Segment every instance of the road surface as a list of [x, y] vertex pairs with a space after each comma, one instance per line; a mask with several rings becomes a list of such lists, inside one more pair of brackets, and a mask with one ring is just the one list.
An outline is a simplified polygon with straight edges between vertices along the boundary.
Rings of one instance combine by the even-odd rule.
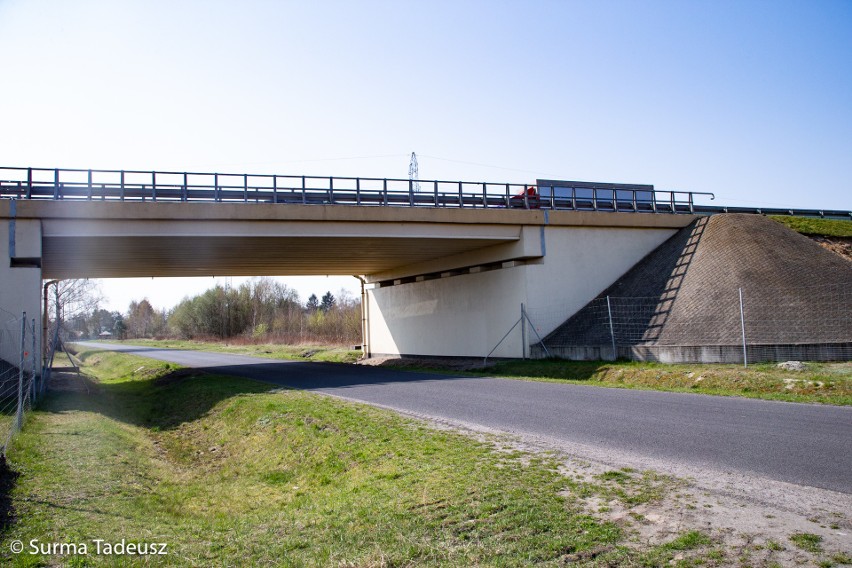
[[233, 375], [397, 409], [408, 413], [476, 425], [505, 432], [557, 440], [701, 468], [761, 476], [775, 480], [852, 494], [852, 408], [676, 393], [605, 388], [493, 378], [453, 376], [409, 372], [366, 366], [285, 361], [209, 352], [176, 350], [87, 342], [88, 346], [131, 353], [215, 373]]

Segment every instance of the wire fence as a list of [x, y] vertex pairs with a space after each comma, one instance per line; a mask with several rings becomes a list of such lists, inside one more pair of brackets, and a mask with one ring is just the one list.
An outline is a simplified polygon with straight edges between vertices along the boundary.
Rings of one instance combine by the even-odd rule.
[[23, 426], [27, 413], [32, 407], [35, 401], [43, 394], [44, 388], [43, 374], [38, 357], [39, 339], [35, 319], [27, 319], [26, 313], [15, 315], [0, 308], [0, 445], [0, 451], [4, 457], [15, 435]]
[[534, 357], [551, 356], [577, 360], [622, 359], [668, 362], [696, 362], [749, 363], [796, 360], [827, 361], [852, 361], [852, 286], [832, 283], [807, 287], [807, 294], [785, 294], [783, 290], [709, 290], [698, 300], [680, 300], [676, 292], [666, 293], [658, 297], [598, 297], [569, 318], [553, 309], [528, 309], [530, 321], [539, 334], [552, 330], [542, 341], [530, 336], [530, 354]]

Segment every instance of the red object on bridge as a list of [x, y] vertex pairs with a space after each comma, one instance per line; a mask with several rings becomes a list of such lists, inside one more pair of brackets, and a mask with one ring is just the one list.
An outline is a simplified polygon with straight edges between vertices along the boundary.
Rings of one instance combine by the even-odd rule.
[[536, 186], [527, 186], [525, 189], [510, 198], [510, 206], [513, 208], [526, 208], [527, 204], [530, 209], [539, 209], [541, 206], [541, 201]]

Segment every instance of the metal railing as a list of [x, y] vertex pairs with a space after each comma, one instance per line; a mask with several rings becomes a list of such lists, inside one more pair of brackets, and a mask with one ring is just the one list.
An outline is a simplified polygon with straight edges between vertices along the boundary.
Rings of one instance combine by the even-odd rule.
[[695, 196], [714, 196], [710, 193], [678, 191], [654, 191], [653, 186], [581, 182], [552, 182], [532, 184], [423, 180], [419, 181], [420, 192], [416, 190], [414, 181], [409, 179], [184, 172], [0, 167], [0, 198], [83, 201], [188, 202], [262, 203], [424, 207], [547, 209], [594, 211], [665, 213], [695, 213], [698, 207], [695, 202]]

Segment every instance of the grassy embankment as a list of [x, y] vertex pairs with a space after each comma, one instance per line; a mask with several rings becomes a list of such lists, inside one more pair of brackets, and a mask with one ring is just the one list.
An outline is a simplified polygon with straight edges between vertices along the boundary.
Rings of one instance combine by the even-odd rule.
[[642, 362], [592, 362], [549, 360], [499, 362], [488, 368], [484, 374], [531, 380], [611, 387], [697, 393], [727, 396], [737, 396], [794, 402], [819, 403], [839, 405], [852, 405], [852, 363], [805, 363], [805, 371], [789, 371], [778, 368], [775, 364], [755, 364], [745, 368], [735, 365], [699, 364], [680, 364], [676, 365]]
[[793, 230], [806, 235], [830, 237], [852, 237], [852, 221], [788, 216], [770, 216], [770, 218], [783, 224]]
[[[235, 565], [381, 566], [560, 565], [567, 561], [656, 566], [676, 557], [684, 565], [725, 558], [725, 551], [704, 534], [687, 531], [658, 546], [631, 541], [629, 525], [600, 520], [585, 504], [587, 499], [633, 507], [659, 498], [673, 481], [629, 470], [612, 471], [588, 480], [560, 475], [554, 458], [496, 449], [491, 442], [474, 440], [453, 432], [436, 430], [389, 412], [300, 391], [272, 389], [271, 385], [230, 377], [203, 375], [132, 355], [89, 350], [80, 352], [91, 391], [50, 393], [16, 440], [9, 455], [14, 470], [4, 478], [2, 501], [9, 512], [0, 534], [0, 562], [6, 565], [145, 565], [165, 563], [184, 566]], [[93, 555], [94, 540], [168, 543], [168, 556], [151, 559]], [[10, 554], [10, 544], [16, 539], [46, 543], [89, 543], [89, 556]]]

